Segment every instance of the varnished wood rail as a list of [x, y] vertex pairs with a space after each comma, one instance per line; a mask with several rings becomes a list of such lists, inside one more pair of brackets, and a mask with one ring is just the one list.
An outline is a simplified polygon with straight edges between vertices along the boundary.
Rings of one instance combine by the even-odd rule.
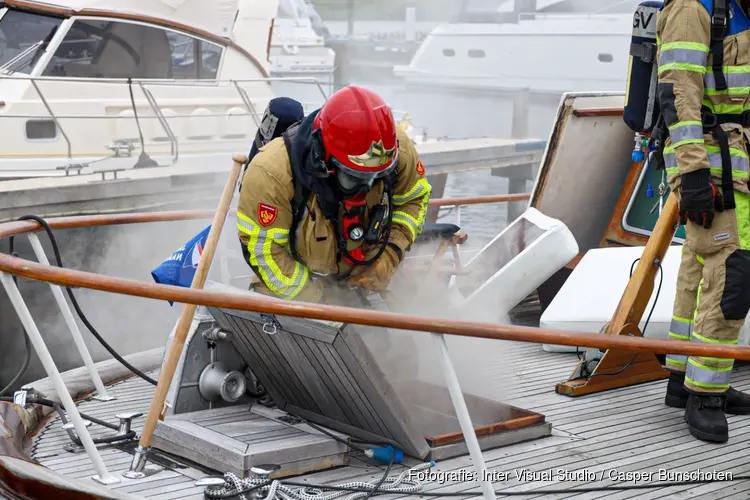
[[717, 345], [674, 340], [664, 340], [625, 336], [612, 336], [584, 332], [566, 331], [423, 316], [282, 300], [258, 296], [195, 289], [151, 283], [44, 265], [5, 254], [0, 254], [0, 270], [18, 276], [65, 286], [84, 288], [139, 297], [294, 317], [350, 323], [354, 324], [482, 338], [632, 351], [645, 351], [664, 354], [671, 353], [695, 356], [730, 358], [750, 361], [750, 347]]
[[[180, 211], [170, 211], [92, 215], [88, 216], [74, 216], [50, 218], [47, 221], [52, 230], [113, 225], [119, 225], [154, 222], [164, 222], [213, 218], [215, 212], [211, 210], [182, 210]], [[530, 193], [521, 193], [517, 194], [508, 194], [467, 197], [430, 199], [429, 206], [443, 207], [497, 203], [524, 201], [530, 199]], [[36, 221], [13, 221], [0, 224], [0, 238], [38, 231], [42, 229]], [[237, 212], [230, 210], [231, 215]]]

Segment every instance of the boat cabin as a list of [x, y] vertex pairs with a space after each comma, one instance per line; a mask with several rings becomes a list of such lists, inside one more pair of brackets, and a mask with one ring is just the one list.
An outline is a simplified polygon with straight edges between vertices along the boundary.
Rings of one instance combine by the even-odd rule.
[[0, 1], [0, 84], [4, 100], [0, 105], [6, 146], [0, 158], [0, 170], [44, 170], [76, 166], [85, 168], [88, 163], [114, 156], [132, 155], [135, 148], [144, 150], [151, 156], [162, 156], [159, 165], [201, 152], [244, 150], [257, 126], [257, 109], [261, 112], [272, 95], [267, 81], [272, 23], [278, 2], [219, 1], [208, 3], [189, 0], [175, 3], [165, 0], [131, 0], [120, 2], [62, 0], [56, 5], [24, 0]]

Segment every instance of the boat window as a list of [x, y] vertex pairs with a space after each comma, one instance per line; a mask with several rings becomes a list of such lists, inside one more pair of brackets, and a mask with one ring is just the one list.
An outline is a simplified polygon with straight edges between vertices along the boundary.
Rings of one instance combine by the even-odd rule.
[[76, 20], [71, 27], [44, 71], [44, 76], [57, 76], [87, 78], [122, 78], [167, 79], [174, 78], [173, 73], [172, 49], [166, 31], [159, 28], [140, 24], [96, 19], [98, 20]]
[[222, 47], [212, 43], [197, 39], [182, 33], [168, 32], [167, 36], [169, 40], [172, 53], [172, 73], [174, 79], [215, 79], [218, 72], [218, 68], [222, 53]]
[[481, 58], [485, 57], [485, 53], [483, 50], [479, 49], [470, 49], [468, 52], [468, 56], [472, 58]]
[[62, 19], [25, 12], [10, 10], [0, 19], [0, 66], [4, 71], [30, 74], [61, 23]]
[[36, 119], [34, 120], [27, 120], [25, 130], [26, 128], [26, 138], [29, 140], [46, 140], [55, 139], [58, 134], [58, 130], [56, 124], [53, 120], [40, 120]]
[[601, 53], [599, 54], [598, 55], [598, 60], [601, 62], [609, 63], [613, 61], [613, 57], [611, 54], [607, 53]]
[[176, 79], [197, 79], [198, 75], [198, 63], [199, 57], [197, 57], [198, 44], [198, 40], [184, 34], [173, 32], [167, 32], [167, 36], [171, 47], [172, 67], [172, 76]]
[[217, 75], [222, 53], [222, 47], [218, 45], [204, 41], [200, 41], [200, 58], [199, 79], [215, 79]]
[[447, 57], [451, 57], [455, 56], [455, 50], [451, 49], [443, 49], [442, 54]]

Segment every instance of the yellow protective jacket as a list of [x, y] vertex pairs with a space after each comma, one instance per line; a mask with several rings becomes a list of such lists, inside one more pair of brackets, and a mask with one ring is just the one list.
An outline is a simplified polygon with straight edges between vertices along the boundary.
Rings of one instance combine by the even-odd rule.
[[[712, 67], [713, 54], [710, 50], [711, 17], [707, 8], [700, 0], [666, 0], [657, 20], [658, 70], [658, 92], [660, 107], [669, 135], [665, 142], [664, 158], [670, 186], [673, 190], [680, 186], [680, 175], [709, 167], [718, 187], [721, 181], [722, 163], [718, 144], [710, 133], [703, 133], [701, 107], [705, 105], [712, 113], [739, 115], [750, 108], [750, 32], [745, 15], [734, 0], [727, 0], [732, 19], [728, 19], [729, 29], [723, 44], [723, 71], [728, 87], [725, 91], [717, 90]], [[722, 125], [729, 138], [734, 186], [737, 191], [747, 192], [748, 168], [747, 127], [743, 127], [738, 123], [726, 123]]]
[[[326, 219], [314, 193], [310, 194], [296, 236], [297, 253], [304, 263], [295, 261], [289, 249], [289, 234], [292, 223], [292, 203], [294, 195], [292, 168], [284, 141], [281, 137], [266, 144], [253, 159], [244, 174], [238, 205], [237, 220], [238, 233], [250, 265], [260, 281], [253, 289], [258, 292], [282, 298], [316, 302], [321, 299], [323, 288], [319, 281], [312, 279], [311, 273], [322, 275], [347, 276], [352, 268], [339, 255], [332, 221]], [[405, 132], [398, 128], [399, 150], [396, 181], [394, 186], [392, 227], [389, 241], [401, 249], [402, 257], [420, 233], [424, 224], [431, 188], [415, 147]], [[383, 183], [378, 181], [366, 197], [368, 211], [383, 199]], [[364, 243], [348, 241], [348, 251], [359, 247]], [[369, 222], [365, 216], [365, 225]]]

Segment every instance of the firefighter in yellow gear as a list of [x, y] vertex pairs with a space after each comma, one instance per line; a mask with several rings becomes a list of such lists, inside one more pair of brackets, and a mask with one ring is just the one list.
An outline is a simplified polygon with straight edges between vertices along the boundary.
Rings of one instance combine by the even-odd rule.
[[[657, 18], [658, 74], [658, 99], [668, 136], [664, 142], [664, 160], [671, 189], [678, 194], [680, 218], [686, 230], [669, 338], [716, 344], [737, 344], [740, 329], [750, 308], [750, 199], [748, 187], [748, 156], [747, 135], [750, 131], [750, 22], [747, 0], [666, 0]], [[685, 408], [685, 419], [692, 434], [700, 440], [719, 442], [728, 441], [728, 426], [725, 414], [750, 414], [750, 396], [729, 387], [734, 360], [697, 356], [667, 355], [666, 368], [671, 371], [665, 402], [670, 407]]]
[[338, 287], [361, 288], [377, 292], [385, 291], [396, 268], [423, 229], [431, 188], [413, 142], [396, 124], [391, 111], [377, 94], [362, 87], [348, 86], [334, 93], [323, 106], [262, 147], [249, 165], [243, 177], [237, 215], [237, 227], [244, 255], [257, 277], [252, 289], [260, 293], [285, 299], [313, 302], [337, 302], [330, 294]]

